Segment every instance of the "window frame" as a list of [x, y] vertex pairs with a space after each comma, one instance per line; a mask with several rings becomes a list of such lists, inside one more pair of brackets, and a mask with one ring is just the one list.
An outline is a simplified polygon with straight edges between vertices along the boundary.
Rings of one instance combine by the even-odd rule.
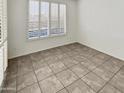
[[[40, 21], [41, 13], [40, 15], [41, 11], [40, 13], [41, 9], [41, 5], [40, 4], [43, 2], [48, 2], [49, 4], [49, 20], [51, 20], [51, 5], [52, 3], [57, 4], [58, 4], [58, 15], [60, 15], [60, 5], [65, 5], [65, 18], [64, 31], [63, 33], [51, 35], [49, 34], [46, 36], [32, 37], [31, 39], [29, 36], [29, 11], [30, 13], [29, 8], [29, 4], [30, 0], [28, 0], [28, 4], [27, 8], [28, 6], [27, 10], [28, 9], [27, 13], [28, 17], [27, 22], [27, 30], [26, 28], [27, 32], [26, 30], [26, 36], [29, 41], [32, 40], [30, 41], [35, 40], [36, 40], [48, 38], [54, 37], [65, 36], [67, 33], [67, 12], [68, 8], [67, 10], [67, 4], [65, 2], [61, 2], [52, 0], [39, 0], [39, 27], [40, 29]], [[51, 21], [49, 21], [49, 29], [48, 33], [50, 33], [51, 25]], [[58, 22], [61, 22], [60, 21], [60, 16], [58, 16]], [[57, 24], [60, 25], [59, 23]]]

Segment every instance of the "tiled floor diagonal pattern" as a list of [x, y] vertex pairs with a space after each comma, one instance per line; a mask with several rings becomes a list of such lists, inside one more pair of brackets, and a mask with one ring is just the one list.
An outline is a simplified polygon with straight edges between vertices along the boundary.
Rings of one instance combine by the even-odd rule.
[[9, 60], [9, 65], [7, 70], [7, 74], [5, 82], [4, 89], [1, 93], [124, 93], [124, 61], [120, 60], [98, 51], [85, 46], [78, 43], [75, 43], [71, 44], [54, 48], [31, 54], [13, 59]]

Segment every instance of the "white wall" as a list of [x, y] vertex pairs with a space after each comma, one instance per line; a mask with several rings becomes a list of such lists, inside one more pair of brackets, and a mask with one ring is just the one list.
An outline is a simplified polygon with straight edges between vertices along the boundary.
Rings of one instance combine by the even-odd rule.
[[9, 58], [11, 58], [27, 54], [34, 52], [40, 51], [46, 49], [58, 46], [70, 43], [75, 42], [75, 38], [74, 36], [76, 29], [76, 12], [75, 14], [76, 9], [76, 5], [75, 0], [59, 0], [62, 2], [66, 2], [67, 4], [68, 9], [67, 12], [68, 12], [67, 17], [67, 35], [58, 37], [46, 38], [47, 39], [36, 40], [28, 41], [26, 38], [26, 21], [28, 17], [27, 16], [28, 6], [27, 8], [28, 2], [28, 0], [8, 0], [8, 31], [9, 39], [8, 37], [9, 47]]
[[78, 15], [79, 13], [78, 20], [78, 28], [79, 30], [77, 39], [79, 42], [88, 46], [96, 49], [106, 53], [108, 54], [124, 60], [124, 0], [78, 0]]

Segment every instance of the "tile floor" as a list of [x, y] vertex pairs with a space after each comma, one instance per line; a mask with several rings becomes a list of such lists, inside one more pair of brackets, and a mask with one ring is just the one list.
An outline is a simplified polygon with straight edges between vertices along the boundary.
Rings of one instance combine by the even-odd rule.
[[9, 65], [7, 71], [7, 76], [5, 82], [3, 93], [124, 93], [124, 61], [122, 61], [100, 52], [85, 46], [77, 43], [67, 45], [39, 52], [28, 55], [13, 59], [9, 60]]

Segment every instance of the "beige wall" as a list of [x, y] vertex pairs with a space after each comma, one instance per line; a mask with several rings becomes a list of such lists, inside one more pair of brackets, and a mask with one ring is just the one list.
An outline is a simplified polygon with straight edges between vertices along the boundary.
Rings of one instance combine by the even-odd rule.
[[[75, 42], [75, 38], [74, 36], [76, 29], [76, 12], [75, 14], [76, 5], [75, 0], [61, 0], [61, 2], [65, 2], [66, 3], [68, 8], [67, 13], [67, 34], [64, 36], [54, 37], [37, 40], [33, 40], [29, 41], [26, 39], [26, 25], [27, 25], [26, 21], [28, 17], [27, 16], [28, 6], [27, 8], [28, 2], [28, 0], [8, 0], [8, 31], [9, 39], [8, 37], [9, 47], [9, 58], [11, 58], [27, 54], [34, 52], [40, 51], [46, 49], [58, 46], [70, 43]], [[55, 0], [57, 1], [59, 0]]]
[[77, 40], [81, 43], [93, 48], [94, 48], [100, 51], [104, 52], [108, 54], [124, 60], [124, 0], [78, 0], [78, 30], [79, 28]]

